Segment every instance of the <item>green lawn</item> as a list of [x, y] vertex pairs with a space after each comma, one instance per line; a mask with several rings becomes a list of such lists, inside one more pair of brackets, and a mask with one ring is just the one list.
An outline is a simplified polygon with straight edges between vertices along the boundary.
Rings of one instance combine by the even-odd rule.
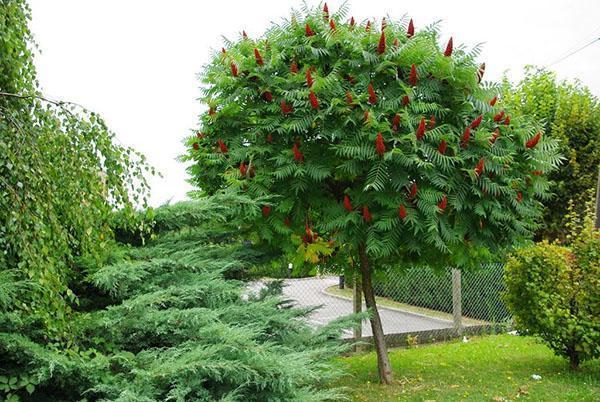
[[[555, 356], [548, 348], [531, 338], [507, 335], [495, 335], [475, 338], [466, 343], [458, 341], [442, 344], [429, 345], [408, 349], [397, 349], [390, 351], [395, 380], [394, 385], [384, 386], [378, 384], [375, 353], [370, 353], [341, 358], [340, 362], [349, 373], [340, 384], [349, 388], [349, 396], [354, 401], [511, 401], [515, 399], [533, 401], [600, 401], [600, 360], [584, 363], [578, 373], [569, 372], [567, 362]], [[541, 375], [541, 380], [532, 379], [533, 374]]]

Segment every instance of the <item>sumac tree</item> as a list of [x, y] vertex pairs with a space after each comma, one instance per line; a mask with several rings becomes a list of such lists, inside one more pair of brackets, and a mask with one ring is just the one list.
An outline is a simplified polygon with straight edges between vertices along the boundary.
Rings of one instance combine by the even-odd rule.
[[291, 244], [312, 255], [334, 256], [340, 246], [352, 256], [360, 272], [366, 303], [372, 311], [371, 323], [377, 352], [381, 381], [390, 383], [392, 376], [372, 286], [373, 271], [391, 262], [418, 265], [465, 267], [478, 264], [493, 253], [531, 236], [550, 185], [545, 177], [560, 162], [556, 143], [545, 138], [526, 116], [509, 117], [496, 97], [496, 87], [481, 82], [486, 66], [476, 63], [477, 49], [470, 51], [449, 41], [441, 45], [436, 25], [415, 32], [413, 21], [385, 21], [380, 31], [371, 20], [358, 23], [342, 9], [335, 13], [313, 10], [293, 13], [290, 19], [270, 27], [262, 38], [252, 39], [246, 35], [225, 44], [203, 71], [203, 99], [209, 110], [202, 118], [197, 134], [187, 140], [191, 179], [206, 195], [229, 191], [258, 199], [268, 199], [261, 209], [241, 207], [241, 222], [256, 231], [257, 238], [273, 247], [289, 248]]

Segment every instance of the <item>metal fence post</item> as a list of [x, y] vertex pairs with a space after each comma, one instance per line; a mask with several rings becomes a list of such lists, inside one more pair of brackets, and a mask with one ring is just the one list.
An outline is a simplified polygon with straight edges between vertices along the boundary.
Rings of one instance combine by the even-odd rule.
[[452, 269], [452, 290], [453, 312], [453, 319], [454, 329], [457, 335], [462, 335], [462, 312], [461, 289], [461, 271], [458, 269]]
[[[355, 274], [353, 280], [353, 313], [360, 313], [362, 310], [362, 297], [361, 284], [358, 278], [358, 274]], [[362, 320], [359, 325], [354, 328], [354, 339], [359, 340], [362, 336]], [[359, 349], [357, 344], [357, 346], [357, 352]]]

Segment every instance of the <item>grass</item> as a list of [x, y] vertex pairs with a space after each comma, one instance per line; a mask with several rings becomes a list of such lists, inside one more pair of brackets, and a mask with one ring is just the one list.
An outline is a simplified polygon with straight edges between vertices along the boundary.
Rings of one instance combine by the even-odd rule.
[[[388, 307], [431, 317], [442, 319], [449, 321], [453, 321], [453, 315], [448, 313], [423, 307], [414, 306], [409, 304], [398, 302], [389, 298], [385, 297], [376, 296], [376, 301], [378, 306]], [[326, 293], [352, 300], [353, 296], [353, 290], [348, 288], [341, 289], [337, 286], [332, 286], [325, 289]], [[464, 325], [478, 325], [487, 324], [487, 322], [466, 317], [463, 316], [462, 321]]]
[[[348, 387], [350, 400], [358, 401], [512, 401], [517, 399], [528, 401], [600, 401], [600, 360], [583, 363], [579, 372], [570, 372], [567, 361], [554, 355], [550, 349], [531, 338], [509, 335], [495, 335], [472, 338], [468, 343], [458, 342], [430, 345], [409, 349], [397, 349], [389, 351], [395, 376], [394, 384], [387, 386], [378, 384], [376, 357], [374, 353], [369, 353], [340, 358], [340, 362], [349, 373], [338, 385]], [[541, 380], [532, 379], [533, 374], [541, 375]]]

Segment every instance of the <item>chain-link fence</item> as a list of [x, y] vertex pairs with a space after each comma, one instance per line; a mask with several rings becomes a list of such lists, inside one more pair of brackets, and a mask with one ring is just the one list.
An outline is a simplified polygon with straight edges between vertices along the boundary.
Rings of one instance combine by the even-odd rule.
[[[510, 322], [510, 316], [502, 300], [501, 294], [504, 290], [503, 275], [503, 266], [498, 264], [484, 266], [478, 270], [465, 272], [449, 269], [441, 272], [420, 268], [410, 269], [404, 272], [393, 272], [374, 280], [374, 289], [384, 332], [390, 339], [400, 334], [405, 341], [407, 337], [420, 337], [422, 342], [428, 339], [437, 339], [494, 328]], [[285, 280], [284, 295], [301, 306], [322, 306], [309, 317], [313, 325], [321, 325], [340, 317], [366, 308], [359, 289], [355, 289], [352, 278], [343, 279], [336, 276], [324, 275], [310, 278], [290, 279]], [[361, 328], [345, 333], [347, 338], [372, 336], [369, 321], [365, 320]]]

